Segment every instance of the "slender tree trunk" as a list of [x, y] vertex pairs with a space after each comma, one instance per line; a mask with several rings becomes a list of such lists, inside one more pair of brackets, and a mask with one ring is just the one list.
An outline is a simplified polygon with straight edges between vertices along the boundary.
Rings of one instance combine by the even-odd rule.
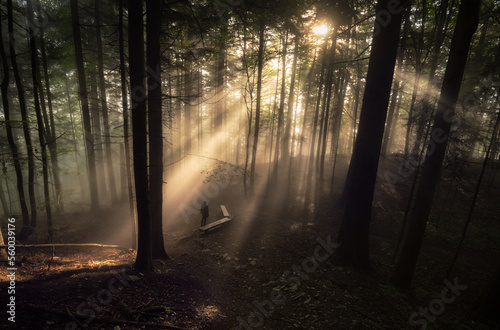
[[[33, 24], [29, 24], [29, 40], [31, 59], [31, 69], [33, 84], [33, 89], [34, 103], [38, 128], [38, 137], [41, 150], [42, 170], [43, 176], [44, 206], [46, 211], [48, 234], [51, 242], [53, 239], [53, 233], [52, 214], [50, 202], [50, 198], [49, 183], [48, 179], [49, 175], [48, 166], [48, 160], [45, 139], [46, 134], [44, 126], [39, 97], [39, 90], [41, 87], [39, 75], [38, 55], [35, 38], [35, 34], [32, 28]], [[28, 22], [34, 23], [32, 0], [27, 0], [27, 14]]]
[[[336, 166], [339, 142], [340, 138], [342, 117], [343, 113], [343, 107], [347, 89], [348, 79], [348, 74], [345, 72], [343, 72], [342, 77], [342, 81], [341, 86], [338, 97], [337, 96], [338, 102], [337, 106], [334, 116], [332, 126], [332, 153], [334, 158], [333, 162], [333, 166], [331, 179], [330, 186], [330, 197], [333, 197], [333, 190], [335, 170]], [[322, 163], [324, 163], [325, 152], [323, 150]]]
[[99, 4], [100, 0], [94, 0], [95, 8], [96, 35], [97, 41], [98, 66], [99, 86], [101, 106], [103, 118], [104, 136], [104, 141], [106, 152], [106, 161], [107, 172], [112, 204], [118, 204], [118, 198], [113, 167], [112, 154], [110, 130], [110, 125], [109, 121], [107, 99], [103, 60], [103, 55], [101, 31], [100, 9]]
[[214, 128], [216, 140], [215, 141], [215, 150], [217, 157], [222, 158], [222, 152], [223, 144], [225, 144], [222, 134], [223, 133], [222, 128], [224, 112], [224, 104], [226, 99], [224, 94], [225, 92], [225, 57], [226, 47], [225, 40], [227, 32], [227, 27], [224, 22], [221, 27], [220, 33], [220, 37], [218, 41], [218, 49], [216, 70], [216, 96], [214, 124]]
[[[335, 115], [334, 106], [332, 106], [332, 110], [330, 110], [331, 95], [329, 95], [328, 98], [324, 124], [323, 129], [323, 135], [321, 144], [322, 146], [321, 153], [318, 152], [319, 174], [319, 180], [322, 186], [323, 185], [324, 179], [324, 165], [326, 153], [327, 145], [327, 141], [329, 121], [329, 113], [332, 112], [332, 116]], [[343, 75], [339, 69], [338, 75], [338, 83], [336, 84], [338, 105], [340, 113], [343, 111], [344, 94], [342, 91], [344, 88], [345, 80], [344, 82]], [[332, 45], [330, 57], [330, 68], [332, 71], [329, 87], [329, 94], [331, 94], [333, 89], [332, 82], [333, 84], [333, 70], [335, 58], [337, 33], [337, 27], [334, 27], [334, 35], [332, 39]], [[342, 95], [342, 100], [340, 99], [340, 95]], [[341, 80], [344, 83], [339, 83]]]
[[[10, 106], [8, 94], [9, 93], [10, 75], [10, 71], [4, 46], [3, 37], [2, 24], [0, 24], [0, 57], [2, 65], [3, 76], [2, 81], [0, 86], [2, 94], [2, 101], [5, 120], [5, 125], [9, 147], [12, 155], [13, 163], [16, 175], [17, 191], [18, 192], [22, 218], [22, 223], [23, 227], [29, 227], [29, 213], [25, 198], [24, 187], [21, 165], [19, 157], [19, 152], [14, 137], [12, 129], [12, 118], [10, 112]], [[2, 161], [3, 173], [6, 174], [5, 162]]]
[[315, 50], [315, 52], [312, 64], [307, 77], [308, 83], [307, 91], [305, 96], [303, 120], [302, 123], [301, 135], [299, 151], [298, 156], [299, 154], [299, 169], [302, 169], [302, 159], [303, 159], [302, 155], [303, 145], [305, 140], [305, 136], [307, 119], [308, 110], [309, 106], [310, 96], [312, 86], [313, 78], [315, 68], [317, 53]]
[[265, 24], [261, 21], [259, 32], [259, 38], [258, 65], [257, 89], [256, 102], [255, 120], [254, 131], [254, 138], [252, 150], [252, 154], [251, 169], [250, 173], [251, 177], [251, 182], [250, 189], [252, 194], [254, 193], [255, 175], [255, 167], [257, 150], [259, 134], [260, 124], [261, 103], [262, 79], [263, 64], [264, 60], [263, 58], [264, 54], [265, 38], [264, 34], [265, 30]]
[[279, 151], [280, 153], [280, 142], [283, 138], [284, 112], [285, 101], [286, 87], [286, 58], [287, 54], [288, 34], [288, 29], [286, 35], [283, 42], [282, 65], [282, 77], [280, 97], [280, 103], [278, 111], [278, 120], [276, 138], [275, 155], [273, 175], [275, 181], [278, 177]]
[[328, 55], [327, 54], [327, 40], [325, 39], [323, 43], [323, 56], [322, 63], [320, 71], [320, 75], [318, 89], [318, 93], [315, 107], [315, 111], [312, 126], [312, 135], [310, 147], [309, 164], [308, 162], [307, 173], [306, 187], [305, 200], [305, 208], [309, 202], [312, 185], [314, 169], [314, 165], [315, 155], [314, 150], [316, 138], [317, 127], [318, 123], [319, 111], [320, 106], [324, 80], [324, 74], [327, 62]]
[[420, 80], [421, 73], [420, 68], [417, 68], [417, 73], [416, 71], [415, 77], [412, 95], [409, 112], [408, 113], [408, 118], [406, 130], [405, 143], [404, 151], [405, 157], [406, 159], [409, 155], [409, 148], [412, 129], [414, 118], [414, 114], [416, 99], [417, 97]]
[[[146, 2], [147, 20], [146, 26], [147, 36], [147, 64], [148, 70], [147, 74], [148, 96], [148, 114], [149, 136], [149, 177], [150, 211], [152, 226], [152, 258], [169, 259], [164, 247], [163, 228], [163, 135], [161, 74], [160, 58], [161, 54], [160, 43], [162, 8], [162, 0], [149, 0]], [[189, 134], [192, 132], [189, 128]]]
[[[131, 242], [134, 250], [137, 246], [136, 238], [137, 239], [135, 215], [134, 198], [133, 194], [132, 169], [130, 161], [129, 128], [128, 100], [125, 61], [124, 36], [123, 33], [124, 28], [123, 25], [123, 0], [119, 0], [119, 25], [118, 29], [119, 35], [119, 52], [120, 64], [119, 62], [120, 72], [121, 92], [122, 98], [123, 120], [124, 140], [125, 162], [127, 178], [127, 186], [128, 194], [127, 194], [129, 205], [129, 214], [131, 221], [131, 232], [132, 238]], [[124, 200], [124, 196], [122, 194], [122, 200]]]
[[425, 159], [422, 170], [422, 176], [417, 190], [415, 204], [409, 219], [409, 226], [405, 241], [392, 280], [395, 285], [405, 287], [410, 285], [414, 270], [419, 254], [439, 177], [442, 164], [444, 158], [456, 105], [471, 41], [478, 24], [478, 19], [481, 2], [473, 0], [461, 0], [455, 31], [453, 37], [437, 110]]
[[[369, 256], [369, 234], [372, 203], [383, 135], [396, 57], [403, 9], [408, 1], [401, 1], [401, 5], [397, 8], [392, 7], [393, 15], [387, 26], [375, 28], [366, 81], [366, 85], [361, 112], [358, 132], [344, 190], [345, 190], [346, 203], [338, 240], [341, 245], [337, 251], [340, 258], [343, 262], [364, 268], [370, 267]], [[376, 9], [377, 13], [388, 8], [389, 0], [378, 0]]]
[[[64, 212], [64, 203], [62, 193], [62, 187], [59, 170], [59, 165], [56, 133], [53, 109], [52, 99], [46, 54], [44, 32], [44, 28], [43, 24], [38, 24], [40, 48], [45, 86], [47, 93], [48, 117], [46, 112], [44, 109], [45, 106], [42, 100], [42, 108], [44, 116], [44, 120], [46, 129], [46, 142], [49, 149], [51, 163], [54, 183], [54, 187], [56, 192], [57, 208], [57, 212]], [[38, 16], [42, 17], [41, 5], [39, 0], [37, 0], [36, 3]], [[41, 97], [43, 101], [43, 89], [41, 89]]]
[[[390, 145], [393, 134], [394, 136], [393, 129], [396, 123], [393, 123], [395, 117], [394, 112], [397, 111], [399, 112], [399, 108], [396, 109], [397, 100], [399, 95], [402, 81], [401, 77], [402, 75], [398, 72], [396, 72], [390, 104], [387, 119], [387, 123], [384, 135], [381, 153], [385, 158], [390, 151]], [[403, 69], [403, 62], [406, 49], [406, 45], [407, 37], [410, 26], [409, 13], [410, 15], [410, 8], [406, 7], [404, 14], [404, 24], [402, 33], [401, 38], [401, 43], [399, 49], [397, 61], [397, 70], [402, 71]]]
[[[101, 199], [110, 195], [107, 188], [106, 175], [104, 168], [104, 158], [102, 137], [101, 112], [99, 107], [97, 81], [98, 79], [95, 65], [91, 64], [88, 73], [90, 89], [89, 94], [90, 110], [92, 126], [92, 132], [94, 143], [94, 151], [96, 159], [97, 179], [101, 183], [98, 187], [101, 192]], [[94, 62], [95, 58], [91, 61]]]
[[35, 179], [34, 156], [30, 132], [29, 120], [27, 110], [24, 90], [22, 85], [22, 81], [16, 59], [17, 57], [15, 47], [15, 39], [13, 25], [14, 24], [13, 15], [12, 0], [7, 0], [8, 20], [8, 30], [10, 50], [10, 57], [18, 94], [22, 120], [23, 131], [26, 144], [28, 160], [28, 193], [30, 201], [31, 221], [29, 221], [30, 217], [26, 218], [29, 222], [27, 223], [26, 231], [22, 234], [30, 234], [30, 227], [36, 227], [37, 214], [34, 184]]
[[138, 223], [138, 245], [136, 262], [135, 267], [138, 271], [145, 272], [149, 272], [153, 270], [152, 259], [152, 226], [149, 209], [149, 197], [147, 143], [147, 125], [146, 102], [145, 96], [146, 92], [144, 77], [146, 76], [144, 58], [144, 37], [143, 14], [143, 6], [142, 1], [128, 0], [129, 18], [128, 41], [129, 39], [129, 65], [132, 107], [133, 154], [135, 183]]
[[192, 102], [192, 94], [193, 88], [192, 90], [193, 78], [191, 72], [189, 63], [185, 63], [186, 68], [187, 66], [186, 72], [184, 75], [184, 95], [185, 93], [184, 100], [184, 149], [186, 154], [191, 153], [192, 143], [192, 126], [191, 122], [192, 112], [192, 108], [190, 103]]
[[94, 149], [94, 142], [92, 134], [86, 80], [84, 69], [83, 53], [82, 49], [80, 28], [79, 23], [79, 13], [77, 0], [70, 0], [71, 6], [72, 24], [76, 61], [78, 79], [80, 100], [81, 104], [85, 139], [86, 151], [89, 174], [88, 172], [91, 204], [91, 210], [96, 211], [99, 207], [99, 199], [97, 186], [96, 163]]
[[294, 51], [293, 60], [291, 73], [290, 80], [290, 91], [288, 101], [287, 117], [286, 122], [282, 143], [281, 157], [284, 164], [288, 163], [290, 152], [290, 142], [291, 128], [293, 113], [295, 93], [295, 81], [299, 48], [300, 38], [298, 34], [295, 36]]

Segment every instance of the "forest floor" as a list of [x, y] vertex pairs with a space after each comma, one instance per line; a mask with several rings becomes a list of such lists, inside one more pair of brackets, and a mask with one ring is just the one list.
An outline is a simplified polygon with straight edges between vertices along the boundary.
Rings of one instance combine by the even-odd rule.
[[[491, 208], [498, 196], [498, 189], [480, 202], [478, 227], [471, 227], [472, 240], [464, 248], [456, 268], [448, 283], [442, 280], [454, 250], [456, 235], [452, 212], [462, 212], [452, 207], [446, 212], [448, 216], [437, 225], [430, 223], [411, 290], [402, 290], [391, 286], [389, 281], [393, 266], [391, 261], [405, 203], [403, 198], [397, 199], [384, 184], [379, 184], [376, 193], [370, 245], [373, 270], [363, 271], [340, 265], [336, 262], [329, 243], [336, 240], [341, 219], [339, 208], [324, 201], [314, 208], [305, 206], [301, 196], [264, 192], [252, 202], [246, 202], [240, 182], [233, 182], [210, 201], [210, 222], [219, 218], [218, 204], [224, 204], [235, 218], [217, 229], [205, 233], [198, 231], [199, 221], [180, 221], [165, 227], [165, 239], [169, 260], [154, 260], [155, 273], [141, 274], [132, 269], [136, 254], [131, 250], [93, 247], [17, 248], [16, 301], [16, 324], [8, 322], [4, 311], [0, 323], [10, 328], [29, 329], [148, 329], [177, 328], [202, 329], [368, 329], [500, 329], [500, 322], [482, 318], [473, 308], [492, 273], [498, 257], [499, 230], [497, 221], [498, 207]], [[69, 213], [57, 215], [56, 242], [117, 244], [127, 246], [129, 225], [127, 205], [118, 205], [93, 213]], [[441, 296], [442, 290], [454, 283], [460, 288], [454, 291], [455, 299]], [[27, 243], [43, 243], [44, 237], [40, 232], [34, 234]], [[1, 274], [2, 288], [6, 286], [7, 271], [2, 267]], [[7, 298], [3, 288], [0, 297], [3, 305]], [[399, 186], [399, 194], [409, 187]], [[274, 191], [288, 190], [276, 186]]]

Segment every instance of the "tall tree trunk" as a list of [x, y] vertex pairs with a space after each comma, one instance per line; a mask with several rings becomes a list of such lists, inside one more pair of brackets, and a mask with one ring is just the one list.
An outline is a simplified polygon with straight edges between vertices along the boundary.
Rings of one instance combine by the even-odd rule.
[[[403, 10], [408, 1], [401, 1], [401, 6], [391, 8], [393, 14], [391, 21], [384, 27], [377, 26], [378, 22], [376, 22], [366, 81], [366, 84], [361, 112], [358, 132], [345, 186], [346, 193], [345, 208], [338, 239], [340, 246], [337, 253], [343, 262], [364, 268], [370, 267], [369, 258], [369, 234], [372, 204], [380, 152], [396, 57]], [[376, 12], [387, 10], [390, 0], [379, 0], [376, 7]]]
[[299, 46], [300, 38], [298, 34], [295, 36], [294, 51], [291, 74], [290, 79], [290, 89], [288, 101], [287, 117], [286, 122], [282, 143], [281, 157], [284, 165], [288, 162], [290, 153], [290, 140], [291, 130], [292, 118], [294, 114], [293, 110], [294, 106], [295, 90], [295, 80], [296, 76], [297, 62], [299, 50]]
[[446, 29], [445, 25], [448, 15], [451, 15], [452, 11], [448, 7], [448, 0], [441, 1], [438, 14], [436, 30], [436, 40], [432, 49], [431, 56], [431, 61], [430, 65], [428, 83], [425, 88], [422, 102], [423, 106], [420, 119], [416, 130], [417, 134], [414, 145], [412, 149], [412, 154], [418, 154], [420, 148], [424, 141], [422, 134], [425, 130], [425, 128], [432, 119], [434, 106], [434, 102], [431, 96], [431, 92], [434, 87], [438, 88], [435, 83], [435, 75], [439, 61], [439, 57], [446, 33]]
[[[387, 119], [387, 123], [383, 138], [381, 154], [385, 157], [390, 152], [391, 148], [390, 148], [392, 140], [393, 130], [395, 126], [394, 117], [395, 117], [394, 112], [397, 111], [399, 112], [399, 108], [396, 109], [397, 100], [399, 95], [402, 81], [400, 72], [396, 72], [390, 104]], [[403, 62], [406, 49], [406, 45], [407, 37], [410, 26], [409, 13], [410, 15], [410, 8], [409, 6], [405, 8], [404, 17], [404, 22], [399, 50], [397, 60], [397, 70], [403, 71]]]
[[224, 112], [224, 104], [226, 100], [224, 93], [225, 93], [225, 59], [226, 45], [225, 41], [227, 37], [227, 28], [226, 23], [222, 23], [220, 30], [220, 37], [218, 40], [218, 49], [216, 71], [216, 84], [215, 88], [216, 96], [216, 101], [214, 109], [215, 113], [214, 120], [214, 136], [216, 137], [215, 142], [215, 151], [218, 158], [222, 157], [222, 150], [224, 142], [222, 127]]
[[[42, 62], [44, 81], [47, 92], [48, 118], [45, 110], [44, 109], [44, 103], [42, 100], [42, 112], [44, 115], [44, 121], [46, 124], [46, 142], [49, 149], [51, 163], [55, 190], [56, 191], [57, 209], [58, 212], [64, 212], [64, 203], [62, 193], [62, 185], [60, 177], [57, 143], [52, 99], [46, 54], [46, 53], [43, 23], [38, 25], [39, 32], [40, 50]], [[37, 0], [36, 3], [38, 17], [42, 17], [41, 5], [39, 0]], [[41, 88], [41, 93], [44, 91]]]
[[184, 100], [184, 150], [186, 154], [191, 153], [192, 143], [192, 126], [191, 122], [192, 112], [192, 107], [191, 107], [193, 88], [192, 89], [193, 79], [192, 74], [190, 68], [190, 63], [185, 63], [186, 68], [186, 72], [184, 75], [184, 95], [185, 93]]
[[[92, 133], [94, 144], [94, 151], [96, 159], [97, 179], [101, 184], [99, 186], [101, 193], [101, 199], [110, 195], [107, 188], [106, 175], [104, 168], [104, 158], [102, 138], [101, 112], [99, 107], [97, 81], [98, 80], [96, 68], [95, 64], [90, 64], [88, 72], [89, 82], [90, 87], [89, 94], [90, 110], [92, 126]], [[90, 61], [94, 62], [95, 58]]]
[[255, 167], [257, 150], [259, 134], [260, 124], [261, 103], [262, 79], [263, 63], [265, 40], [264, 34], [265, 30], [265, 24], [261, 21], [259, 31], [259, 37], [258, 64], [257, 90], [256, 101], [255, 121], [254, 134], [254, 138], [252, 150], [252, 154], [251, 169], [250, 173], [251, 179], [250, 189], [252, 194], [254, 193], [255, 173]]
[[30, 233], [30, 227], [36, 227], [37, 214], [34, 184], [35, 179], [34, 168], [34, 156], [32, 143], [30, 133], [29, 120], [27, 110], [25, 96], [22, 81], [16, 59], [17, 57], [15, 47], [15, 39], [13, 25], [14, 24], [13, 15], [12, 0], [7, 0], [8, 20], [8, 30], [11, 62], [17, 89], [21, 113], [24, 137], [26, 142], [28, 161], [28, 193], [30, 201], [31, 221], [29, 221], [29, 217], [26, 218], [27, 222], [26, 231], [24, 231], [22, 236]]
[[313, 180], [314, 166], [315, 154], [314, 150], [316, 138], [317, 127], [319, 115], [319, 110], [320, 106], [324, 80], [324, 74], [327, 63], [328, 54], [327, 51], [327, 47], [328, 43], [326, 38], [323, 43], [323, 57], [320, 71], [320, 75], [318, 89], [318, 93], [315, 106], [315, 111], [312, 126], [312, 136], [311, 140], [310, 149], [309, 161], [307, 169], [306, 189], [305, 198], [305, 207], [307, 207], [311, 191]]
[[280, 142], [283, 138], [284, 111], [285, 102], [286, 86], [286, 59], [287, 53], [288, 35], [288, 31], [287, 29], [285, 38], [283, 40], [282, 65], [282, 77], [280, 97], [280, 102], [278, 110], [278, 120], [276, 138], [275, 155], [273, 175], [275, 181], [278, 177], [279, 151], [280, 153]]
[[307, 119], [308, 110], [310, 101], [310, 97], [313, 79], [314, 72], [315, 68], [317, 55], [317, 51], [315, 51], [314, 57], [312, 62], [311, 67], [307, 76], [308, 85], [307, 90], [305, 97], [303, 112], [304, 112], [303, 117], [301, 132], [301, 136], [299, 150], [299, 168], [301, 171], [302, 167], [303, 154], [302, 152], [305, 139], [305, 135]]
[[414, 119], [415, 106], [420, 82], [421, 72], [421, 68], [417, 68], [416, 71], [414, 81], [412, 96], [410, 104], [410, 108], [408, 113], [408, 117], [406, 131], [404, 151], [405, 157], [406, 159], [409, 155], [409, 148], [412, 129]]
[[104, 131], [104, 139], [106, 159], [105, 161], [106, 165], [111, 198], [111, 202], [114, 204], [118, 203], [118, 198], [113, 167], [112, 154], [110, 129], [107, 100], [105, 76], [104, 74], [103, 55], [101, 31], [100, 9], [99, 4], [100, 0], [95, 0], [94, 2], [96, 31], [98, 64], [99, 88]]
[[94, 149], [94, 141], [92, 135], [88, 97], [86, 80], [84, 68], [84, 64], [79, 21], [79, 13], [77, 0], [70, 0], [71, 6], [72, 26], [76, 61], [78, 80], [80, 101], [81, 103], [85, 140], [87, 160], [88, 164], [88, 171], [91, 205], [91, 210], [96, 211], [99, 207], [99, 199], [97, 186], [96, 163]]
[[[48, 234], [51, 242], [53, 239], [53, 233], [52, 214], [50, 202], [49, 182], [48, 178], [49, 174], [48, 167], [48, 160], [45, 139], [46, 134], [41, 110], [39, 95], [39, 90], [41, 87], [39, 74], [38, 55], [35, 38], [35, 34], [32, 28], [33, 24], [29, 24], [29, 42], [31, 58], [31, 69], [33, 84], [33, 89], [34, 103], [37, 121], [39, 142], [41, 150], [42, 170], [43, 176], [44, 206], [46, 211]], [[29, 23], [34, 23], [32, 0], [27, 0], [27, 18]]]
[[162, 105], [161, 73], [160, 58], [161, 54], [160, 45], [161, 22], [162, 12], [162, 0], [148, 0], [146, 3], [147, 21], [146, 25], [147, 37], [147, 58], [148, 114], [149, 138], [149, 176], [150, 212], [152, 227], [152, 258], [169, 259], [164, 247], [163, 228], [163, 134]]
[[128, 31], [129, 41], [129, 65], [132, 107], [133, 154], [135, 186], [137, 208], [138, 226], [138, 245], [136, 263], [135, 267], [138, 271], [145, 272], [153, 271], [152, 258], [152, 227], [149, 209], [149, 197], [147, 145], [147, 135], [146, 90], [144, 82], [145, 73], [144, 50], [143, 1], [128, 0], [129, 18], [129, 27]]
[[[330, 104], [332, 96], [333, 84], [333, 73], [336, 49], [337, 31], [338, 28], [335, 25], [332, 40], [332, 44], [330, 56], [330, 64], [329, 64], [331, 72], [330, 81], [328, 84], [328, 99], [326, 103], [326, 111], [324, 120], [322, 141], [321, 143], [321, 153], [318, 148], [319, 180], [321, 186], [323, 186], [324, 178], [324, 166], [326, 151], [328, 131], [329, 121], [329, 115], [331, 111], [333, 116], [335, 112], [334, 109], [336, 108], [332, 105], [332, 110], [330, 110]], [[340, 108], [339, 111], [342, 112], [343, 108], [343, 103], [344, 99], [340, 100], [340, 95], [344, 95], [341, 91], [343, 90], [343, 84], [338, 82], [343, 81], [343, 79], [340, 69], [338, 73], [338, 78], [336, 86], [337, 92], [337, 100]]]
[[462, 0], [453, 37], [437, 110], [425, 159], [422, 170], [422, 176], [417, 190], [415, 203], [409, 219], [409, 226], [401, 254], [395, 269], [392, 280], [395, 285], [405, 287], [410, 285], [414, 270], [417, 261], [431, 208], [443, 161], [453, 118], [455, 114], [455, 108], [459, 93], [472, 37], [478, 25], [478, 19], [481, 2], [473, 0]]
[[[128, 194], [127, 194], [129, 205], [129, 214], [131, 221], [132, 247], [136, 249], [136, 239], [137, 235], [136, 230], [135, 212], [133, 192], [133, 187], [130, 158], [129, 131], [128, 97], [127, 90], [127, 84], [125, 62], [124, 36], [123, 33], [124, 28], [123, 25], [123, 4], [124, 0], [119, 0], [119, 28], [118, 26], [119, 36], [120, 79], [121, 85], [122, 104], [123, 112], [123, 120], [125, 159], [127, 179], [127, 188]], [[122, 194], [122, 200], [125, 198]]]
[[[2, 94], [2, 101], [5, 120], [5, 125], [9, 147], [11, 151], [16, 177], [17, 188], [22, 216], [22, 225], [28, 227], [29, 227], [29, 213], [25, 197], [24, 189], [24, 185], [20, 160], [19, 157], [19, 152], [14, 137], [12, 129], [12, 118], [10, 112], [10, 106], [8, 92], [9, 94], [10, 75], [10, 71], [4, 46], [3, 37], [2, 24], [0, 24], [0, 57], [2, 65], [3, 77], [0, 87]], [[2, 161], [3, 172], [5, 176], [5, 162]]]

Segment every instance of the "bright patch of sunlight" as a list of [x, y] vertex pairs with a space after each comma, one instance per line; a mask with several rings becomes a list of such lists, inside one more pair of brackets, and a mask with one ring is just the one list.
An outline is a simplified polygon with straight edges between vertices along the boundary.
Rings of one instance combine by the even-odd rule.
[[197, 309], [198, 314], [203, 317], [206, 318], [212, 318], [216, 317], [219, 312], [220, 312], [218, 307], [213, 305], [208, 305], [210, 306], [202, 306], [198, 308]]
[[327, 24], [321, 24], [319, 25], [314, 27], [313, 30], [315, 34], [321, 37], [322, 37], [327, 35], [329, 31], [329, 28]]

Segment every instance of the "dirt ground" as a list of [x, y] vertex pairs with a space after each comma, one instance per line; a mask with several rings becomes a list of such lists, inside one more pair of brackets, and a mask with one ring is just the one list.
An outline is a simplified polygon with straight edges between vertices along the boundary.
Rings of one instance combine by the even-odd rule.
[[[498, 207], [491, 207], [498, 190], [480, 200], [480, 219], [477, 227], [471, 227], [472, 238], [466, 246], [448, 283], [442, 280], [454, 250], [455, 228], [452, 212], [462, 212], [455, 208], [445, 209], [447, 217], [430, 223], [411, 290], [396, 289], [388, 283], [394, 266], [391, 262], [405, 204], [405, 198], [396, 198], [384, 184], [377, 185], [370, 249], [373, 271], [361, 271], [340, 265], [335, 261], [334, 248], [341, 217], [340, 208], [326, 201], [316, 200], [316, 207], [304, 206], [302, 194], [277, 192], [302, 190], [292, 176], [289, 187], [278, 186], [262, 189], [252, 202], [245, 198], [240, 181], [234, 180], [210, 200], [210, 222], [220, 218], [218, 205], [225, 204], [234, 219], [211, 232], [199, 232], [199, 215], [167, 223], [165, 227], [165, 243], [170, 260], [154, 260], [155, 273], [141, 274], [132, 269], [136, 253], [129, 249], [92, 247], [18, 248], [16, 252], [17, 271], [15, 288], [16, 323], [8, 322], [4, 311], [0, 324], [9, 329], [159, 329], [167, 328], [214, 329], [499, 329], [499, 321], [482, 318], [473, 308], [492, 273], [499, 254], [498, 234], [488, 236], [483, 232], [497, 232]], [[96, 213], [69, 213], [56, 215], [56, 242], [116, 244], [127, 247], [130, 225], [127, 204], [104, 208]], [[441, 291], [454, 281], [460, 285], [455, 298], [442, 302]], [[1, 272], [1, 300], [4, 307], [7, 300], [7, 272], [4, 267]], [[45, 237], [41, 228], [26, 243], [43, 243]], [[398, 187], [400, 196], [409, 187], [407, 183]], [[339, 197], [340, 187], [333, 192]], [[344, 176], [340, 165], [339, 178]]]

